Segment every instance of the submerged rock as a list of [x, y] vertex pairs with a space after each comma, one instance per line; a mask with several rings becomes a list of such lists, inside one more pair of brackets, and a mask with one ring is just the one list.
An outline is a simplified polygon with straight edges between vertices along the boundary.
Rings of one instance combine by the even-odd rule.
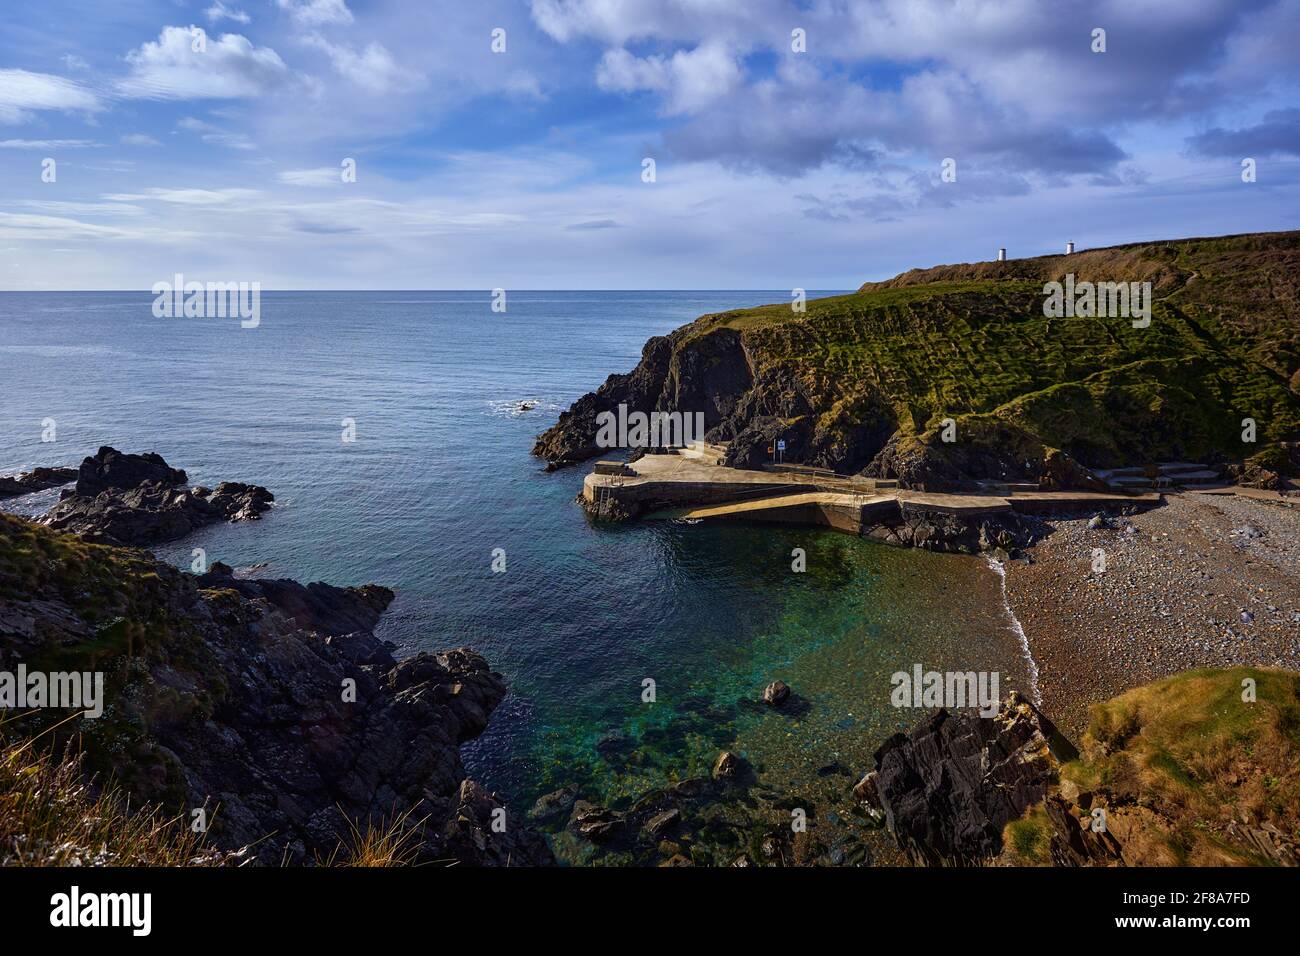
[[584, 800], [577, 800], [574, 805], [569, 824], [570, 829], [578, 835], [596, 843], [607, 842], [622, 834], [626, 822], [623, 814], [599, 806]]
[[646, 823], [644, 829], [647, 834], [655, 838], [660, 838], [681, 821], [681, 814], [678, 809], [673, 808], [652, 816]]
[[569, 785], [538, 798], [529, 814], [529, 818], [542, 822], [552, 820], [569, 814], [578, 797], [579, 789], [576, 785]]
[[733, 779], [739, 775], [743, 765], [741, 758], [729, 751], [723, 751], [716, 760], [711, 773], [715, 779], [726, 780]]
[[769, 684], [765, 689], [763, 693], [763, 701], [769, 705], [775, 707], [779, 707], [787, 701], [791, 693], [791, 689], [784, 681], [776, 680]]

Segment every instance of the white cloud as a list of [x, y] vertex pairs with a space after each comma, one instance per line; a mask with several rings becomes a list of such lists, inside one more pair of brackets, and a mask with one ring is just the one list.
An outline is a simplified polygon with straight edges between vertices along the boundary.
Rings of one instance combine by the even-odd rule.
[[345, 0], [277, 0], [279, 8], [288, 12], [294, 21], [304, 26], [313, 27], [335, 24], [348, 24], [353, 22], [353, 16], [346, 4]]
[[52, 74], [36, 73], [18, 69], [0, 69], [0, 122], [13, 124], [29, 121], [34, 111], [47, 110], [95, 112], [103, 108], [100, 99], [94, 92], [75, 82]]
[[204, 12], [209, 21], [215, 23], [222, 19], [228, 19], [234, 22], [246, 25], [251, 22], [251, 17], [241, 9], [228, 7], [220, 0], [215, 0], [212, 6]]
[[136, 146], [162, 146], [161, 142], [155, 138], [146, 134], [133, 133], [120, 136], [120, 142], [125, 145]]
[[139, 206], [122, 203], [94, 203], [53, 200], [26, 200], [21, 203], [23, 207], [73, 215], [140, 215], [145, 211]]
[[18, 139], [0, 140], [0, 149], [42, 149], [49, 150], [62, 149], [99, 147], [103, 145], [94, 141], [81, 139], [44, 139], [40, 140]]
[[331, 42], [318, 34], [310, 34], [302, 42], [325, 53], [337, 73], [350, 82], [370, 93], [382, 93], [390, 91], [409, 91], [421, 85], [423, 77], [398, 65], [389, 51], [379, 42], [371, 42], [361, 51], [348, 46]]
[[140, 193], [118, 193], [105, 195], [101, 197], [109, 202], [124, 203], [152, 200], [180, 205], [195, 206], [220, 206], [258, 197], [259, 191], [250, 189], [238, 188], [209, 189], [152, 187]]
[[341, 182], [341, 168], [328, 167], [282, 171], [277, 175], [280, 181], [290, 185], [317, 187], [334, 185]]
[[127, 235], [121, 229], [96, 225], [64, 217], [6, 213], [0, 212], [0, 238], [27, 240], [31, 239], [42, 240], [93, 239], [113, 238]]
[[122, 95], [134, 98], [157, 99], [249, 98], [259, 96], [282, 84], [289, 75], [287, 67], [276, 52], [268, 47], [255, 47], [247, 38], [237, 34], [224, 34], [216, 39], [207, 36], [204, 49], [200, 52], [193, 49], [194, 37], [190, 28], [169, 26], [164, 28], [156, 42], [147, 42], [125, 56], [132, 72], [117, 85]]
[[665, 112], [671, 115], [695, 112], [733, 90], [741, 82], [742, 74], [734, 56], [722, 44], [706, 44], [689, 51], [678, 51], [670, 57], [655, 56], [637, 57], [622, 48], [605, 52], [597, 70], [597, 83], [603, 90], [620, 92], [655, 91], [666, 94]]
[[203, 120], [191, 117], [187, 117], [180, 120], [177, 124], [177, 128], [188, 131], [198, 133], [202, 141], [211, 145], [216, 145], [239, 150], [253, 150], [258, 147], [245, 135], [241, 133], [231, 132]]

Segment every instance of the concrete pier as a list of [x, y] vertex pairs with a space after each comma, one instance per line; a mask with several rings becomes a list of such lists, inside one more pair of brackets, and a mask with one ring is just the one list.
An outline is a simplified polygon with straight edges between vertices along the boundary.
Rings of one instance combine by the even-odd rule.
[[584, 478], [583, 497], [592, 512], [641, 515], [649, 519], [750, 520], [822, 525], [861, 535], [880, 525], [907, 521], [922, 514], [976, 520], [999, 515], [1058, 513], [1121, 506], [1152, 507], [1161, 501], [1160, 493], [1110, 494], [1085, 491], [1037, 491], [1009, 490], [1003, 494], [943, 494], [898, 489], [894, 483], [853, 476], [831, 476], [825, 471], [758, 471], [727, 468], [699, 454], [650, 454], [623, 468], [623, 474], [591, 473]]

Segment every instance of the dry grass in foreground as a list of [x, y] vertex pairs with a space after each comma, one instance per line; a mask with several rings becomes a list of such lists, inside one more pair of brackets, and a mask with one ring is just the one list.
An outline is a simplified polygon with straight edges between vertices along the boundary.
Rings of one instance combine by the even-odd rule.
[[[224, 852], [204, 845], [204, 834], [192, 832], [185, 815], [168, 816], [160, 806], [132, 806], [126, 792], [118, 786], [97, 787], [94, 779], [85, 773], [82, 753], [67, 752], [60, 755], [43, 746], [40, 736], [7, 740], [0, 725], [0, 866], [82, 867], [113, 866], [140, 867], [211, 867], [243, 865], [248, 857], [240, 851]], [[353, 825], [349, 839], [316, 864], [329, 867], [392, 867], [412, 865], [417, 855], [419, 826], [408, 826], [407, 813], [389, 824]]]

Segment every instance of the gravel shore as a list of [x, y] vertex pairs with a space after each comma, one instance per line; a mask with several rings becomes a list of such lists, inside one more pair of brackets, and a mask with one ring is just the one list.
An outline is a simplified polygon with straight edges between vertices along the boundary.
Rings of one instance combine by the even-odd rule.
[[[1009, 603], [1022, 625], [1039, 669], [1039, 685], [1046, 713], [1074, 738], [1086, 727], [1088, 706], [1139, 684], [1191, 668], [1245, 664], [1300, 668], [1300, 508], [1230, 495], [1171, 494], [1162, 506], [1134, 516], [1109, 519], [1108, 527], [1090, 527], [1089, 518], [1048, 521], [1053, 533], [1031, 549], [1032, 563], [1009, 561], [1006, 583]], [[1105, 571], [1094, 571], [1094, 548], [1104, 553]]]

